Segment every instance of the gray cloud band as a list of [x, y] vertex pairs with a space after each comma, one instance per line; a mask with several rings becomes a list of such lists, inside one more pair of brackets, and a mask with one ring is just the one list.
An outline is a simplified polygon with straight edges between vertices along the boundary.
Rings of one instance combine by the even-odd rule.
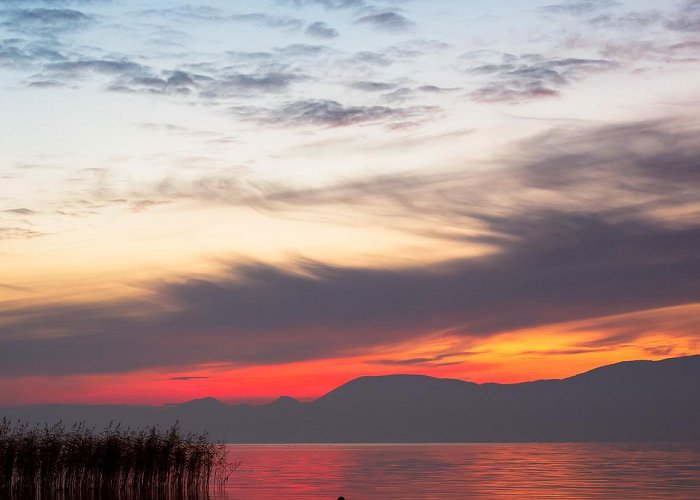
[[[376, 206], [394, 207], [389, 219], [404, 218], [412, 221], [411, 230], [459, 241], [492, 245], [495, 251], [483, 257], [449, 260], [443, 264], [391, 269], [338, 267], [311, 261], [297, 261], [284, 268], [257, 262], [236, 262], [215, 276], [191, 277], [151, 284], [149, 295], [140, 301], [5, 308], [0, 333], [0, 373], [7, 375], [117, 372], [153, 367], [211, 362], [274, 363], [366, 352], [376, 346], [389, 345], [442, 332], [474, 341], [517, 329], [700, 302], [700, 226], [697, 215], [700, 187], [698, 130], [680, 122], [651, 122], [600, 128], [553, 131], [522, 144], [510, 154], [511, 164], [482, 175], [452, 173], [446, 190], [445, 176], [396, 176], [307, 191], [281, 191], [240, 195], [232, 203], [254, 202], [270, 211], [318, 205], [343, 205], [371, 213]], [[635, 329], [616, 330], [607, 345], [628, 342], [655, 331], [639, 324]], [[191, 192], [192, 197], [225, 199], [225, 193]], [[478, 228], [477, 233], [460, 230]]]

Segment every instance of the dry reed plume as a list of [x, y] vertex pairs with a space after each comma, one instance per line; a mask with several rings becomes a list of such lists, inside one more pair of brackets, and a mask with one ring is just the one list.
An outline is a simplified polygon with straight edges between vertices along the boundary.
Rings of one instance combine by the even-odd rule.
[[180, 497], [195, 498], [208, 491], [210, 483], [223, 484], [235, 466], [226, 463], [224, 445], [210, 442], [205, 434], [182, 434], [177, 425], [165, 430], [154, 427], [145, 430], [122, 429], [119, 425], [111, 425], [103, 431], [97, 432], [83, 424], [76, 425], [67, 431], [62, 424], [42, 427], [30, 427], [25, 424], [13, 424], [4, 418], [0, 426], [0, 497], [43, 498], [81, 497], [104, 498], [137, 498]]

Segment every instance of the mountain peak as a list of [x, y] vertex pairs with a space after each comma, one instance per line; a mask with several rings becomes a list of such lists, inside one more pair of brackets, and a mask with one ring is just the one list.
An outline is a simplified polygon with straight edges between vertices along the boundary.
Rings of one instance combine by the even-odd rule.
[[358, 402], [358, 398], [366, 402], [381, 402], [389, 400], [412, 400], [417, 392], [428, 396], [445, 397], [449, 394], [454, 395], [477, 385], [473, 383], [454, 379], [441, 379], [423, 375], [393, 374], [394, 375], [370, 376], [365, 376], [354, 379], [344, 384], [323, 396], [316, 401], [322, 404], [334, 401], [354, 401]]
[[279, 407], [296, 407], [301, 405], [302, 403], [296, 399], [292, 397], [288, 396], [280, 396], [274, 401], [269, 405]]
[[227, 406], [223, 403], [217, 399], [212, 397], [205, 397], [201, 398], [192, 400], [179, 404], [178, 406], [183, 407], [194, 407], [211, 408]]

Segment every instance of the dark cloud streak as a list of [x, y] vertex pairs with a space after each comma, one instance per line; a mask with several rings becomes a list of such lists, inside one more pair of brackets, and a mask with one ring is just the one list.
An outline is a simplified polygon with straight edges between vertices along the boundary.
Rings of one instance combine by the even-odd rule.
[[700, 32], [700, 0], [686, 0], [682, 5], [678, 12], [668, 22], [668, 27], [673, 30], [683, 32]]
[[279, 3], [287, 4], [299, 7], [304, 7], [318, 5], [332, 10], [351, 9], [355, 9], [364, 7], [367, 5], [365, 0], [278, 0]]
[[228, 14], [221, 10], [210, 6], [199, 6], [195, 7], [188, 5], [179, 7], [156, 9], [146, 9], [139, 12], [140, 15], [157, 17], [179, 21], [188, 23], [194, 20], [205, 22], [225, 23], [226, 22], [241, 22], [274, 29], [293, 30], [301, 29], [304, 23], [299, 19], [291, 17], [273, 15], [262, 12], [254, 12], [242, 14]]
[[236, 107], [230, 108], [231, 112], [242, 119], [269, 125], [286, 126], [304, 126], [313, 125], [327, 127], [344, 127], [357, 124], [374, 123], [386, 123], [417, 116], [423, 117], [437, 111], [436, 108], [426, 107], [412, 107], [400, 108], [385, 106], [348, 106], [333, 100], [300, 100], [288, 103], [278, 108], [270, 109], [246, 107]]
[[0, 11], [1, 27], [15, 32], [41, 36], [53, 36], [64, 32], [73, 31], [84, 28], [91, 24], [93, 19], [89, 16], [77, 10], [62, 8], [35, 8], [33, 9], [15, 9]]
[[334, 28], [323, 22], [314, 22], [305, 29], [305, 33], [313, 37], [325, 39], [330, 39], [335, 38], [339, 36], [339, 32]]
[[369, 14], [357, 19], [356, 23], [362, 25], [367, 25], [379, 30], [386, 31], [405, 31], [414, 26], [414, 23], [399, 13], [391, 11]]
[[565, 2], [557, 4], [551, 4], [540, 8], [541, 11], [553, 14], [565, 14], [577, 16], [588, 15], [600, 10], [604, 10], [621, 5], [619, 1], [613, 0], [569, 0]]
[[469, 72], [475, 75], [486, 77], [488, 82], [470, 94], [475, 101], [494, 103], [503, 103], [514, 104], [535, 99], [559, 96], [561, 89], [567, 86], [572, 82], [591, 74], [610, 70], [616, 68], [617, 64], [610, 60], [569, 58], [563, 59], [549, 59], [536, 55], [527, 55], [518, 57], [510, 55], [502, 55], [503, 61], [495, 64], [486, 64], [470, 68]]

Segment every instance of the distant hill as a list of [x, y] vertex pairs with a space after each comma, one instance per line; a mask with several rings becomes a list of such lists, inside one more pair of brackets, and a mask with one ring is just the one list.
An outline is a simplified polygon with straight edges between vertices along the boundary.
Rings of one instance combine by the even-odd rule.
[[155, 424], [169, 425], [176, 421], [186, 430], [207, 430], [213, 438], [229, 442], [250, 443], [321, 442], [514, 442], [579, 441], [700, 441], [700, 355], [656, 361], [633, 361], [606, 366], [562, 380], [546, 380], [516, 384], [483, 384], [413, 375], [396, 375], [358, 378], [339, 387], [313, 402], [303, 403], [284, 396], [267, 406], [226, 405], [210, 397], [167, 407], [91, 405], [40, 405], [0, 409], [0, 416], [32, 422], [87, 421], [90, 425], [104, 426], [111, 421], [138, 427]]

